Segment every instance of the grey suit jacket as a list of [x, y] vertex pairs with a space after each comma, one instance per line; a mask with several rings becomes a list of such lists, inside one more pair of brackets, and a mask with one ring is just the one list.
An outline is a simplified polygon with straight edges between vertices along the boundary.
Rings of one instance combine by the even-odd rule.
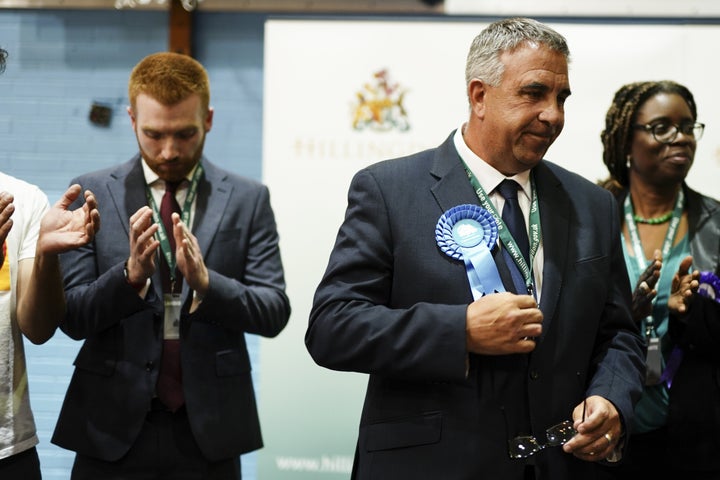
[[540, 307], [544, 315], [543, 332], [533, 353], [526, 355], [486, 356], [470, 355], [468, 371], [465, 335], [466, 307], [473, 300], [463, 263], [449, 258], [437, 247], [434, 230], [439, 216], [456, 205], [479, 204], [450, 137], [438, 148], [374, 165], [357, 173], [350, 187], [347, 211], [323, 278], [316, 292], [305, 342], [316, 363], [332, 369], [370, 374], [360, 428], [353, 477], [363, 479], [392, 478], [521, 479], [526, 464], [534, 464], [541, 478], [563, 479], [594, 478], [596, 466], [563, 453], [560, 448], [548, 448], [527, 460], [511, 460], [506, 443], [518, 434], [534, 434], [543, 444], [545, 428], [567, 419], [586, 395], [601, 395], [614, 403], [627, 424], [642, 386], [643, 343], [629, 314], [630, 290], [620, 247], [616, 203], [610, 194], [579, 176], [543, 161], [533, 171], [539, 198], [544, 251], [544, 269]]
[[[227, 172], [202, 159], [204, 174], [199, 183], [193, 225], [210, 277], [210, 287], [199, 308], [189, 315], [192, 293], [184, 282], [180, 338], [183, 385], [189, 422], [198, 445], [209, 460], [228, 458], [263, 446], [251, 376], [251, 368], [244, 333], [275, 337], [288, 322], [290, 307], [286, 293], [275, 222], [266, 186]], [[159, 268], [151, 280], [151, 288], [143, 300], [125, 280], [122, 268], [129, 255], [128, 225], [130, 216], [146, 203], [145, 184], [139, 155], [126, 163], [72, 180], [93, 191], [98, 201], [102, 226], [92, 244], [61, 256], [68, 310], [61, 329], [72, 338], [84, 341], [74, 363], [75, 368], [52, 440], [61, 447], [108, 461], [117, 460], [128, 451], [140, 431], [154, 394], [162, 347], [163, 304]]]

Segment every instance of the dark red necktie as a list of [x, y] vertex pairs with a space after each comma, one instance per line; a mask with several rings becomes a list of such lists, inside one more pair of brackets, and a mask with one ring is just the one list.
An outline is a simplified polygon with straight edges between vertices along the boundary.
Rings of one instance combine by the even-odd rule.
[[[157, 385], [157, 394], [160, 401], [172, 411], [179, 409], [184, 404], [184, 397], [182, 389], [182, 379], [180, 361], [180, 342], [176, 339], [164, 339], [163, 344], [163, 349]], [[175, 242], [173, 233], [171, 216], [173, 212], [180, 213], [181, 209], [174, 195], [180, 182], [166, 182], [166, 189], [161, 202], [160, 213], [171, 249], [173, 258], [175, 257]], [[176, 271], [174, 284], [170, 279], [170, 269], [162, 254], [159, 264], [164, 294], [181, 292], [182, 277]]]

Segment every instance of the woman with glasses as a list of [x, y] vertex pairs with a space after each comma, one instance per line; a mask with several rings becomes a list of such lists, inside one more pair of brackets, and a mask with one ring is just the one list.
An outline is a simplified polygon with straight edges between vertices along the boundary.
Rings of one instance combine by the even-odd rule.
[[623, 248], [631, 284], [636, 286], [633, 295], [633, 315], [645, 336], [648, 348], [646, 382], [629, 434], [628, 458], [614, 471], [620, 479], [656, 478], [680, 474], [674, 478], [693, 479], [720, 479], [720, 303], [719, 259], [720, 253], [720, 203], [689, 188], [685, 181], [705, 126], [697, 121], [696, 103], [691, 92], [684, 86], [671, 81], [629, 83], [618, 90], [606, 116], [606, 125], [601, 137], [604, 147], [603, 160], [611, 175], [602, 184], [617, 196], [623, 225]]

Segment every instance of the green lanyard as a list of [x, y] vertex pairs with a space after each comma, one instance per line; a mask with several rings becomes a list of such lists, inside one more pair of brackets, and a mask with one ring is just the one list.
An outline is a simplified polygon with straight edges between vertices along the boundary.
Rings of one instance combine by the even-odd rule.
[[[491, 213], [498, 226], [498, 233], [501, 241], [517, 266], [522, 274], [529, 293], [533, 290], [533, 283], [532, 270], [524, 258], [511, 234], [481, 185], [473, 173], [463, 161], [466, 171], [470, 181], [480, 201], [481, 206]], [[529, 220], [530, 260], [530, 266], [532, 264], [542, 239], [540, 224], [539, 211], [537, 195], [533, 176], [530, 177], [532, 193]]]
[[[636, 223], [633, 216], [633, 208], [631, 200], [631, 196], [628, 192], [623, 205], [625, 221], [628, 228], [633, 254], [636, 260], [640, 274], [647, 268], [648, 263], [646, 259]], [[668, 230], [665, 237], [662, 248], [662, 257], [666, 258], [672, 247], [682, 215], [684, 207], [684, 193], [681, 187], [678, 194]], [[655, 329], [652, 314], [645, 319], [646, 325], [646, 334], [648, 337], [655, 334]]]
[[[176, 262], [174, 252], [172, 252], [168, 238], [168, 233], [166, 230], [158, 208], [154, 199], [149, 185], [146, 185], [146, 194], [147, 200], [151, 207], [153, 214], [153, 221], [159, 225], [157, 233], [157, 237], [160, 244], [161, 252], [169, 266], [171, 283], [174, 283], [175, 278]], [[182, 221], [189, 227], [189, 223], [191, 208], [197, 194], [197, 190], [200, 178], [203, 172], [203, 167], [199, 163], [190, 181], [190, 186], [182, 209], [181, 216]]]

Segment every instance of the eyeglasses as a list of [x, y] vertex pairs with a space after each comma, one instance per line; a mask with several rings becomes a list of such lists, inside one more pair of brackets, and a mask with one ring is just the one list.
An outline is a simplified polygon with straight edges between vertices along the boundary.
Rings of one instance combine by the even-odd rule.
[[548, 447], [561, 446], [568, 442], [578, 432], [574, 429], [572, 421], [567, 420], [548, 428], [545, 432], [547, 441], [546, 443], [541, 443], [533, 436], [519, 436], [509, 440], [509, 454], [510, 458], [517, 459], [527, 458]]
[[660, 143], [669, 144], [675, 141], [679, 132], [682, 132], [684, 135], [693, 137], [696, 141], [701, 139], [703, 134], [705, 125], [702, 123], [686, 123], [679, 125], [666, 122], [641, 125], [634, 125], [634, 128], [644, 130], [652, 133], [654, 139]]
[[[578, 433], [575, 429], [571, 420], [566, 420], [545, 430], [545, 436], [547, 439], [547, 443], [540, 443], [536, 438], [531, 435], [523, 435], [514, 438], [508, 442], [508, 452], [511, 458], [527, 458], [535, 454], [544, 448], [551, 447], [558, 447], [565, 444]], [[585, 422], [585, 413], [587, 409], [587, 398], [583, 399], [582, 421]]]

